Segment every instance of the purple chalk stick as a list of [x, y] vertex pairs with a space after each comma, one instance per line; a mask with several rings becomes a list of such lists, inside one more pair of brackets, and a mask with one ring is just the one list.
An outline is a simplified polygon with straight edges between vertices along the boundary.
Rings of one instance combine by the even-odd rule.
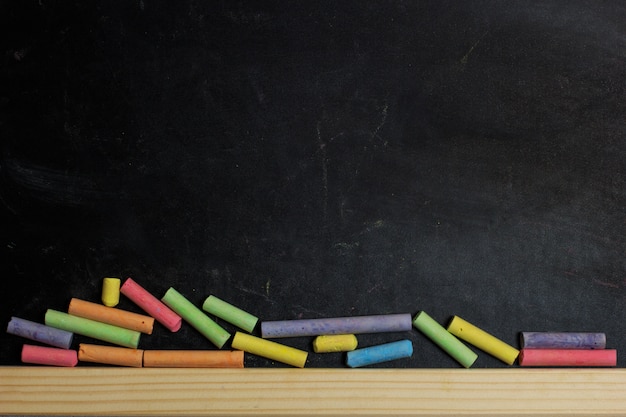
[[351, 334], [374, 333], [408, 331], [412, 329], [411, 314], [398, 314], [329, 318], [295, 320], [273, 321], [266, 321], [261, 323], [261, 333], [263, 338], [277, 338], [311, 336], [342, 334]]
[[520, 343], [522, 349], [604, 349], [606, 345], [606, 337], [604, 333], [568, 332], [520, 332]]
[[7, 333], [23, 337], [28, 339], [64, 349], [69, 349], [73, 339], [73, 333], [65, 330], [59, 329], [43, 324], [30, 321], [15, 317], [12, 317], [7, 327]]

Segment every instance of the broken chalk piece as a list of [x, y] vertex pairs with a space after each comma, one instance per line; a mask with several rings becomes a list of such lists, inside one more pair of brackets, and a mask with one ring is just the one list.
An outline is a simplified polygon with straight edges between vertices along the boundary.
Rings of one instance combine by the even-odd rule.
[[308, 354], [308, 352], [267, 340], [241, 332], [236, 332], [231, 344], [232, 348], [244, 351], [252, 354], [270, 359], [297, 367], [304, 368]]
[[357, 337], [353, 334], [345, 334], [343, 335], [322, 335], [315, 338], [313, 342], [313, 348], [314, 352], [319, 353], [342, 352], [351, 351], [356, 349], [358, 344]]
[[244, 352], [240, 350], [145, 350], [143, 362], [145, 367], [203, 368], [244, 368]]
[[258, 318], [224, 301], [213, 295], [209, 295], [204, 302], [201, 308], [208, 313], [220, 318], [250, 333], [252, 333], [258, 322]]
[[150, 316], [135, 313], [115, 308], [107, 307], [100, 304], [82, 300], [73, 297], [69, 302], [68, 313], [72, 315], [90, 319], [101, 322], [141, 332], [147, 334], [151, 334], [153, 330], [154, 318]]
[[103, 278], [102, 292], [101, 299], [104, 305], [108, 307], [112, 307], [116, 306], [119, 302], [120, 296], [120, 286], [121, 280], [118, 278]]
[[115, 365], [133, 367], [142, 367], [143, 363], [143, 350], [123, 347], [98, 345], [81, 343], [78, 350], [78, 361]]
[[385, 362], [405, 358], [411, 357], [413, 352], [412, 342], [407, 339], [359, 349], [357, 349], [346, 353], [346, 365], [352, 368], [361, 367]]

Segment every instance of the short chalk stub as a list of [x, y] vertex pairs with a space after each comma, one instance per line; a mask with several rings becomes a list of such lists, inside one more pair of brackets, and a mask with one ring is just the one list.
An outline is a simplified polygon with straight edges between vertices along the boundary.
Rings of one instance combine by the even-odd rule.
[[104, 305], [108, 307], [115, 307], [119, 302], [120, 296], [120, 292], [121, 278], [103, 278], [102, 292], [101, 299]]
[[414, 316], [413, 326], [424, 334], [464, 367], [470, 368], [479, 356], [426, 313], [421, 311]]
[[532, 348], [521, 350], [518, 361], [520, 366], [525, 367], [559, 367], [615, 367], [617, 364], [617, 351], [613, 349], [537, 349]]
[[352, 351], [356, 349], [358, 345], [358, 341], [355, 335], [351, 334], [344, 335], [327, 335], [317, 336], [314, 340], [312, 345], [315, 353], [324, 353], [343, 352]]
[[48, 347], [25, 344], [22, 349], [21, 356], [21, 361], [25, 363], [41, 365], [59, 366], [64, 367], [72, 367], [76, 366], [78, 362], [77, 353], [75, 350], [65, 349], [53, 347]]
[[606, 345], [606, 336], [604, 333], [582, 332], [520, 332], [520, 344], [521, 348], [534, 349], [605, 349]]
[[413, 350], [412, 342], [408, 339], [383, 344], [354, 350], [346, 353], [346, 366], [353, 368], [362, 367], [381, 363], [410, 357], [412, 356]]
[[23, 319], [16, 317], [12, 317], [7, 326], [7, 333], [23, 337], [35, 341], [59, 348], [68, 349], [70, 348], [73, 338], [73, 332], [71, 332], [42, 324]]

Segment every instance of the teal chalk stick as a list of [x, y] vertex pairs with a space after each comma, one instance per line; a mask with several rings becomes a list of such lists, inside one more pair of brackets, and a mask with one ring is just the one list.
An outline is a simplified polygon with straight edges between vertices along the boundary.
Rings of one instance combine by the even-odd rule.
[[173, 288], [169, 288], [161, 300], [164, 303], [180, 316], [188, 323], [206, 337], [211, 342], [219, 348], [223, 347], [230, 337], [229, 333], [210, 318], [206, 314]]

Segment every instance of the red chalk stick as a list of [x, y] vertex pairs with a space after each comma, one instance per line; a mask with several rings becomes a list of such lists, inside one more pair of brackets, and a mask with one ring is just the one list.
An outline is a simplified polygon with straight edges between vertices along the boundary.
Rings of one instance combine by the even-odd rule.
[[21, 358], [22, 362], [27, 363], [43, 365], [48, 365], [68, 367], [74, 367], [78, 364], [77, 352], [73, 350], [52, 347], [48, 347], [24, 344], [22, 349]]
[[119, 288], [121, 293], [130, 299], [152, 317], [171, 331], [176, 332], [181, 328], [182, 322], [182, 318], [162, 302], [147, 291], [133, 280], [131, 278], [127, 278], [123, 285]]
[[519, 366], [541, 366], [545, 367], [558, 366], [585, 367], [613, 367], [617, 365], [617, 351], [612, 349], [529, 349], [521, 349], [518, 359]]

